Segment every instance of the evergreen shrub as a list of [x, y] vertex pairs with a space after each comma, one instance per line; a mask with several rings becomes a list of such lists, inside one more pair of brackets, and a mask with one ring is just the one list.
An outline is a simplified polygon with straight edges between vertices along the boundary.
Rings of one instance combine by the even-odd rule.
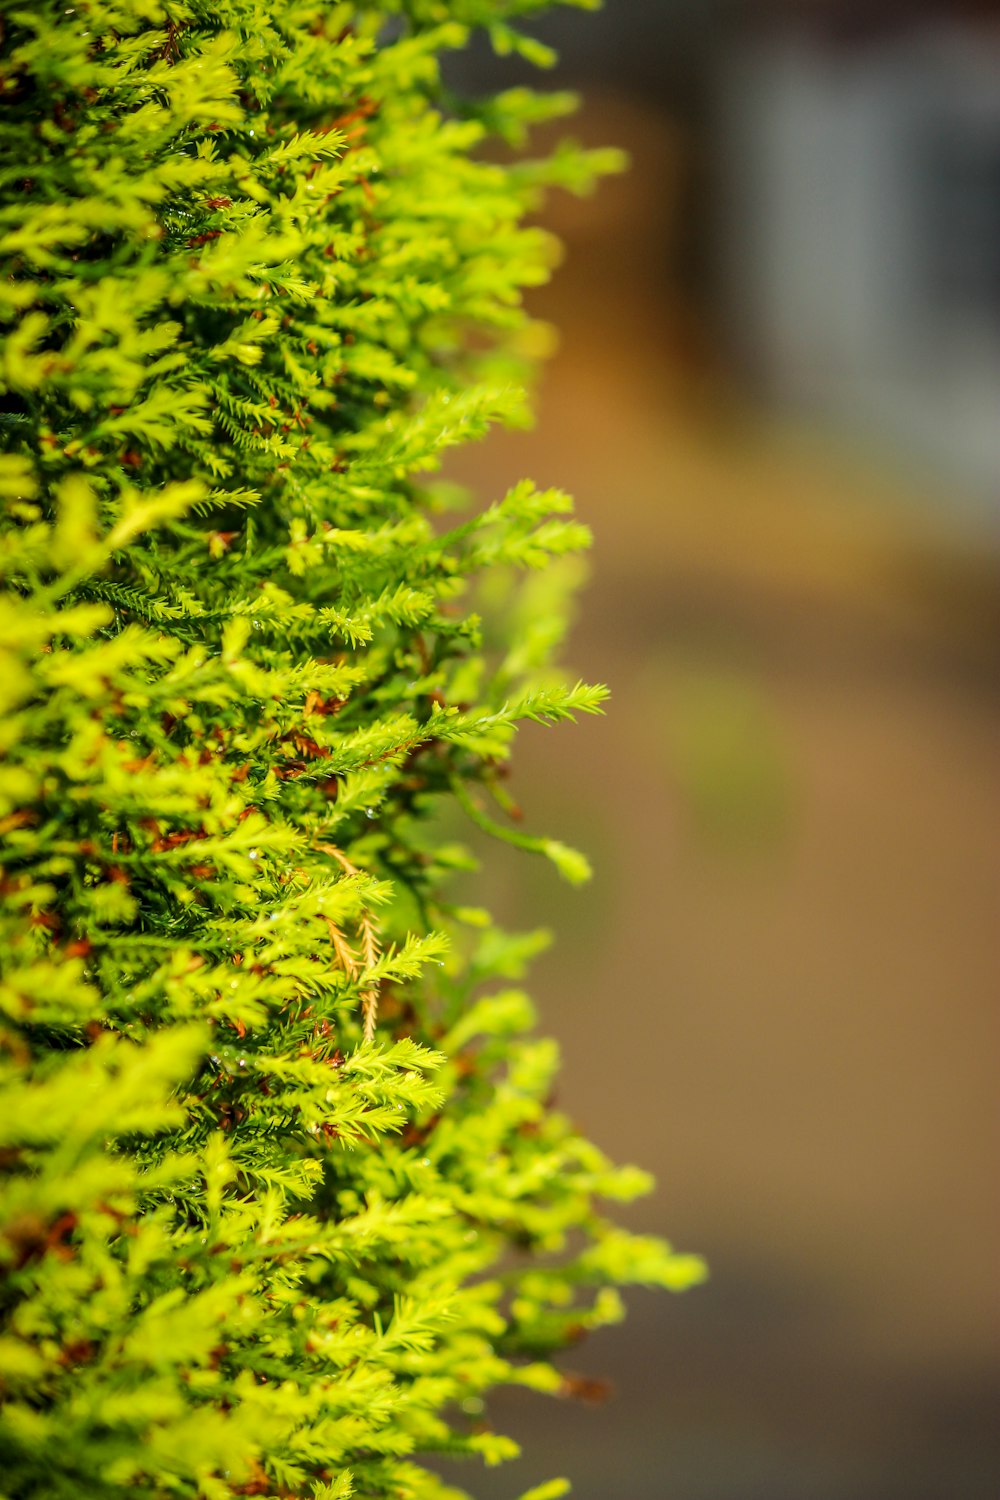
[[[524, 219], [548, 184], [583, 190], [615, 160], [564, 146], [542, 162], [501, 155], [572, 102], [518, 88], [473, 103], [452, 96], [440, 59], [484, 27], [496, 48], [546, 59], [514, 26], [545, 0], [74, 0], [2, 0], [0, 227], [4, 453], [0, 461], [0, 808], [2, 904], [0, 1009], [0, 1493], [9, 1500], [113, 1500], [126, 1494], [439, 1500], [460, 1494], [418, 1460], [467, 1454], [495, 1464], [517, 1450], [482, 1420], [483, 1394], [503, 1382], [566, 1394], [551, 1356], [588, 1330], [620, 1317], [619, 1283], [686, 1287], [703, 1275], [700, 1261], [614, 1226], [598, 1205], [647, 1190], [644, 1173], [614, 1167], [549, 1104], [557, 1050], [534, 1034], [533, 1006], [518, 984], [538, 936], [510, 935], [448, 893], [469, 862], [448, 812], [548, 857], [572, 881], [588, 873], [580, 854], [512, 826], [502, 777], [517, 724], [597, 711], [604, 691], [562, 679], [552, 662], [565, 626], [566, 557], [588, 542], [564, 495], [521, 483], [482, 510], [451, 516], [464, 498], [434, 475], [444, 450], [525, 414], [522, 380], [539, 336], [519, 299], [552, 265], [550, 240]], [[486, 577], [496, 603], [483, 623], [474, 610]]]

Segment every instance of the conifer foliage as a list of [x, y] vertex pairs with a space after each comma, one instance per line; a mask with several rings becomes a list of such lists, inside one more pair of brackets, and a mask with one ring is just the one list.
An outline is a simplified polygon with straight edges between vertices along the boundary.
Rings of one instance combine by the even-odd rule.
[[544, 0], [30, 0], [2, 0], [0, 203], [3, 455], [0, 459], [0, 960], [0, 1492], [9, 1500], [109, 1500], [126, 1495], [437, 1499], [460, 1494], [435, 1472], [442, 1454], [499, 1461], [516, 1450], [482, 1419], [483, 1394], [503, 1382], [565, 1393], [551, 1356], [586, 1330], [619, 1317], [618, 1283], [684, 1288], [702, 1276], [701, 1262], [609, 1223], [598, 1204], [646, 1190], [642, 1172], [614, 1168], [548, 1104], [556, 1058], [518, 984], [539, 935], [511, 936], [449, 893], [469, 820], [549, 858], [570, 881], [587, 876], [580, 854], [512, 827], [501, 777], [519, 721], [552, 722], [599, 709], [602, 689], [564, 681], [551, 662], [564, 626], [565, 557], [588, 542], [564, 495], [523, 483], [476, 512], [434, 474], [443, 451], [524, 414], [523, 368], [538, 340], [519, 295], [548, 274], [552, 245], [523, 219], [549, 183], [584, 190], [614, 159], [562, 147], [550, 159], [499, 165], [482, 142], [522, 146], [529, 126], [565, 111], [571, 100], [514, 89], [485, 101], [460, 101], [442, 82], [441, 57], [484, 28], [496, 48], [546, 60], [515, 24]]

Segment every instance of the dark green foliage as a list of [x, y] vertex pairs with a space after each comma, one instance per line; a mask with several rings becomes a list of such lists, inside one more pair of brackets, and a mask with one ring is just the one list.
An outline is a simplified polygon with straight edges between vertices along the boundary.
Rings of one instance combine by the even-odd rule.
[[[437, 1498], [457, 1494], [415, 1461], [420, 1454], [507, 1456], [514, 1446], [478, 1421], [483, 1392], [504, 1381], [560, 1392], [551, 1355], [585, 1330], [619, 1316], [616, 1283], [691, 1284], [701, 1262], [614, 1228], [596, 1204], [646, 1190], [644, 1174], [614, 1168], [547, 1104], [557, 1058], [517, 983], [538, 939], [503, 935], [482, 912], [450, 905], [448, 879], [470, 863], [446, 824], [449, 808], [550, 857], [570, 880], [588, 873], [575, 851], [506, 829], [501, 774], [519, 720], [553, 721], [599, 708], [601, 689], [567, 685], [555, 670], [568, 584], [560, 559], [588, 542], [563, 495], [522, 484], [470, 520], [447, 518], [462, 497], [432, 476], [443, 450], [524, 415], [523, 366], [538, 340], [519, 297], [552, 263], [547, 236], [521, 222], [546, 183], [582, 188], [615, 160], [563, 148], [548, 161], [499, 166], [474, 151], [490, 134], [512, 143], [569, 102], [515, 91], [474, 106], [448, 97], [437, 59], [485, 26], [499, 49], [538, 50], [510, 26], [542, 0], [405, 0], [377, 5], [255, 0], [3, 0], [0, 232], [4, 450], [0, 463], [0, 831], [3, 835], [0, 1016], [0, 1491], [8, 1500], [159, 1495]], [[482, 624], [472, 609], [482, 575], [507, 578], [510, 605]]]

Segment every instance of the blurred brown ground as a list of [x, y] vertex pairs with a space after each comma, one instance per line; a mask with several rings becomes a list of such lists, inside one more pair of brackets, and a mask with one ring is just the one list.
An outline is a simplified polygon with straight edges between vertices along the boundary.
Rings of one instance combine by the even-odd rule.
[[986, 1500], [1000, 1493], [995, 1417], [998, 1388], [996, 1105], [997, 894], [1000, 889], [996, 555], [889, 467], [768, 416], [726, 382], [698, 318], [668, 276], [687, 151], [678, 128], [635, 102], [592, 97], [579, 133], [629, 148], [634, 170], [587, 201], [554, 203], [548, 220], [567, 243], [567, 262], [532, 310], [560, 327], [561, 344], [545, 375], [535, 432], [494, 436], [451, 468], [486, 502], [523, 475], [570, 489], [596, 534], [595, 567], [569, 653], [574, 668], [613, 687], [607, 718], [521, 736], [513, 785], [530, 827], [577, 843], [593, 855], [598, 874], [583, 894], [568, 892], [548, 868], [491, 849], [492, 904], [510, 926], [554, 925], [559, 942], [536, 968], [532, 988], [565, 1052], [561, 1105], [612, 1154], [652, 1168], [660, 1188], [631, 1218], [710, 1258], [712, 1283], [682, 1299], [637, 1293], [630, 1322], [573, 1354], [569, 1368], [613, 1375], [618, 1399], [600, 1412], [512, 1397], [497, 1408], [497, 1424], [524, 1437], [531, 1455], [512, 1470], [460, 1477], [483, 1500], [515, 1495], [553, 1473], [572, 1472], [577, 1500], [848, 1500]]

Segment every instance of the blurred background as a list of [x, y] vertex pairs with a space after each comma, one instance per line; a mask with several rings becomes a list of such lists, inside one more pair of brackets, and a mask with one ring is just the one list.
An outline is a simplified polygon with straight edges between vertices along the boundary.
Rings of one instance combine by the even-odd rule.
[[[635, 1293], [629, 1322], [570, 1353], [567, 1369], [613, 1380], [615, 1397], [599, 1409], [512, 1395], [496, 1405], [496, 1425], [525, 1440], [528, 1456], [512, 1468], [462, 1476], [481, 1500], [507, 1500], [553, 1474], [572, 1473], [577, 1500], [989, 1500], [1000, 1494], [997, 1140], [1000, 638], [1000, 27], [995, 4], [813, 0], [610, 0], [601, 14], [565, 10], [535, 27], [563, 56], [551, 82], [586, 93], [576, 135], [629, 150], [634, 168], [584, 202], [555, 198], [546, 219], [566, 243], [566, 263], [532, 310], [560, 328], [560, 347], [544, 373], [535, 432], [500, 435], [463, 455], [451, 472], [491, 500], [523, 475], [571, 489], [596, 535], [595, 563], [569, 653], [572, 667], [613, 687], [609, 716], [573, 728], [524, 731], [512, 786], [529, 826], [585, 847], [598, 872], [583, 894], [567, 890], [548, 866], [492, 848], [489, 897], [508, 926], [552, 925], [558, 938], [531, 983], [565, 1055], [560, 1104], [613, 1155], [654, 1169], [660, 1188], [629, 1219], [709, 1258], [712, 1282], [682, 1298]], [[465, 90], [516, 84], [527, 72], [482, 50], [452, 69]]]

